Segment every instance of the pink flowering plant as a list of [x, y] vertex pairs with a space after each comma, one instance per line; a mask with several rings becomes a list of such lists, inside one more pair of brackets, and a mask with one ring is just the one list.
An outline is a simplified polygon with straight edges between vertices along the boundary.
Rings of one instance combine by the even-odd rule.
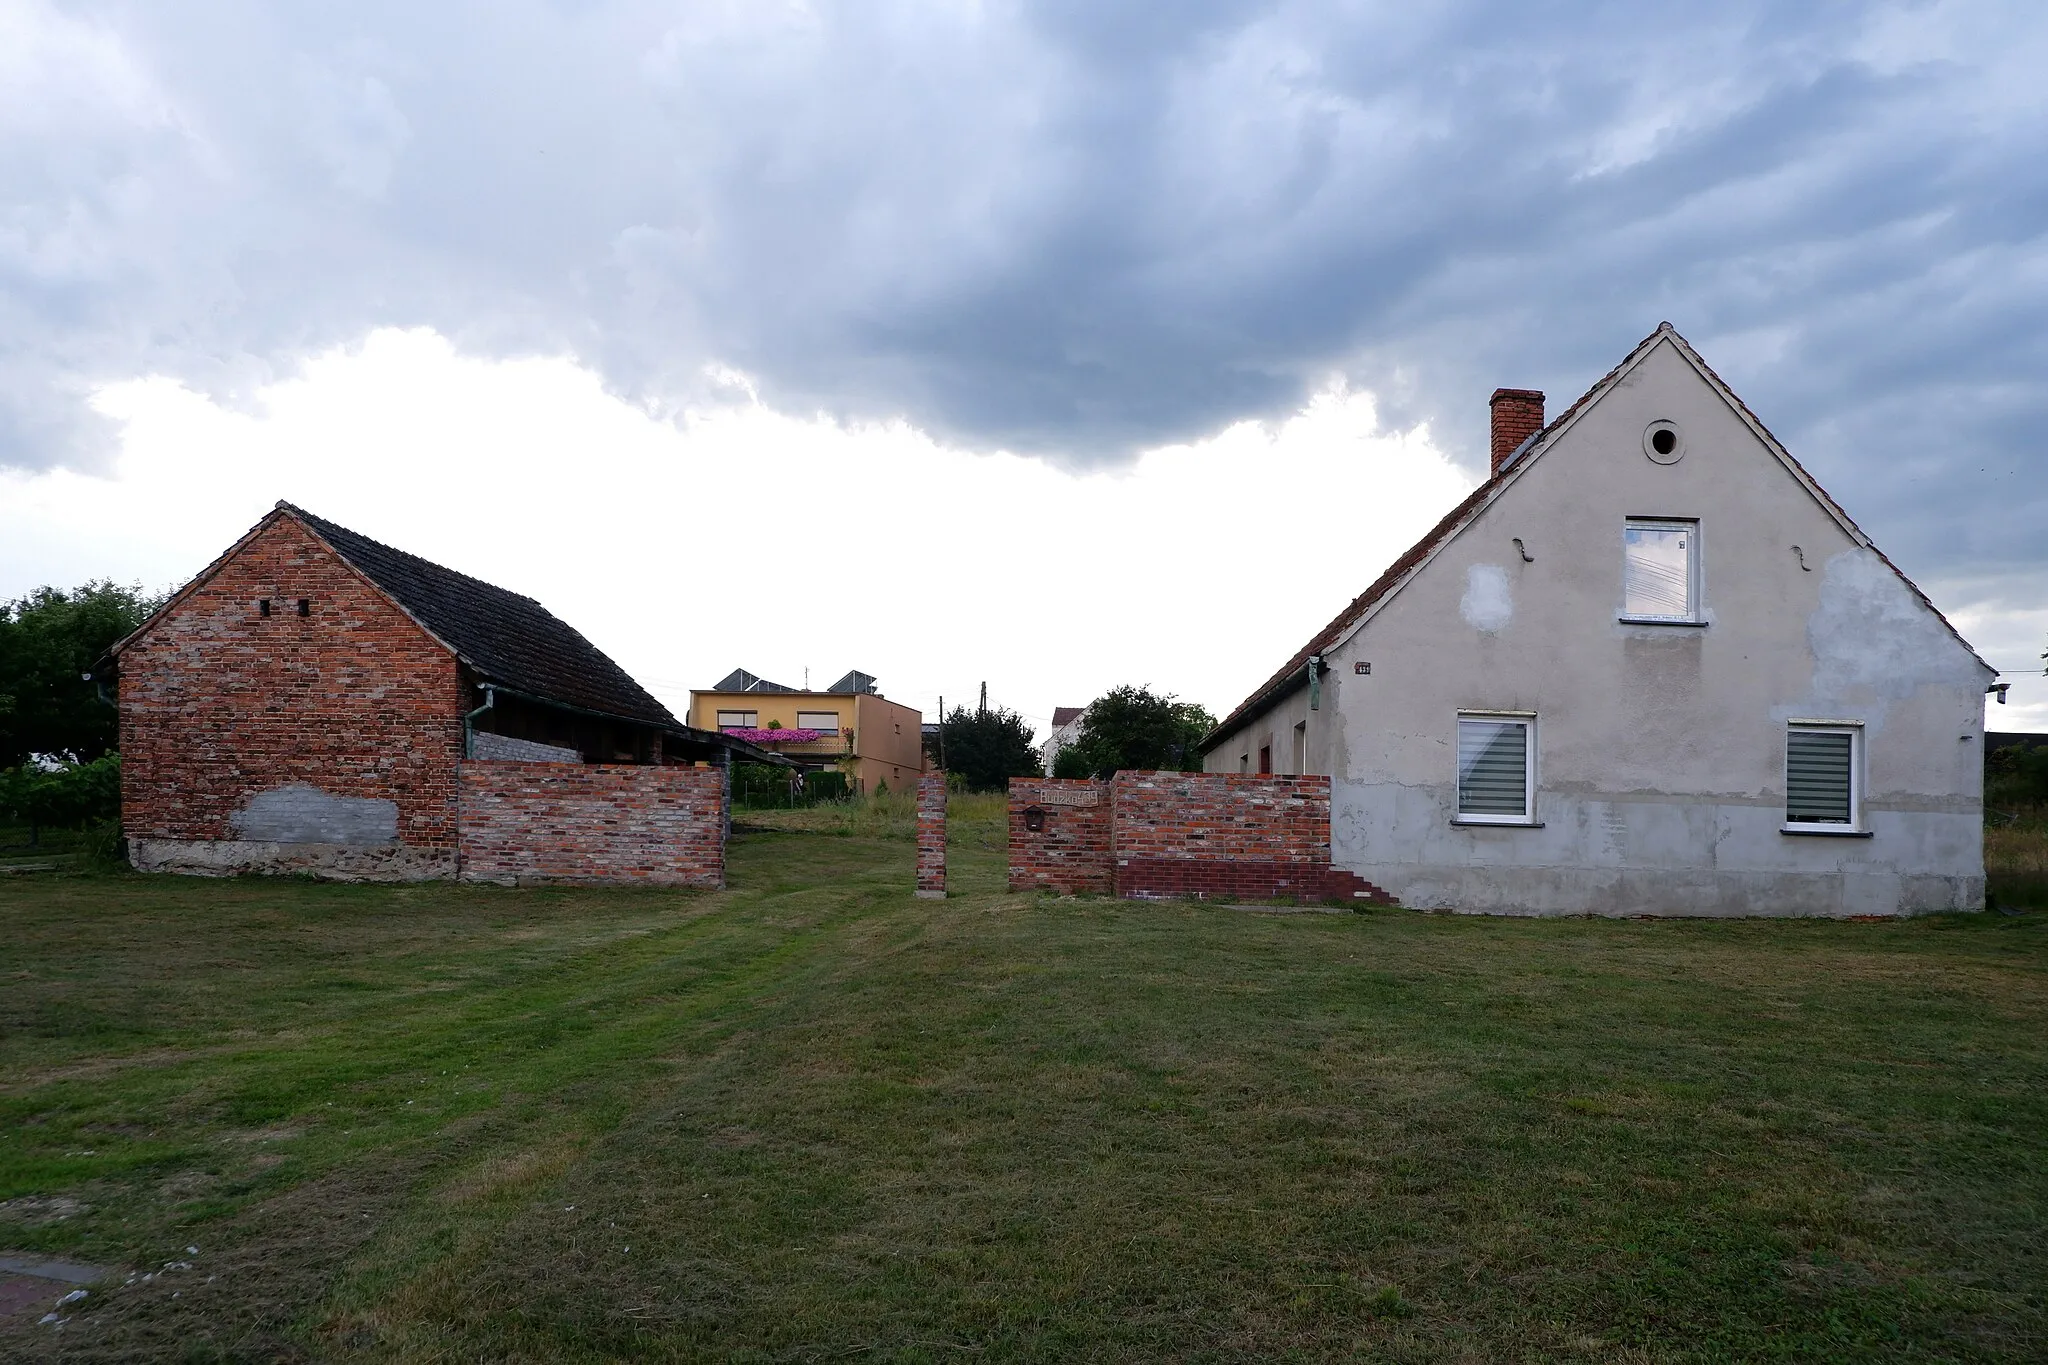
[[823, 738], [824, 732], [814, 729], [792, 728], [763, 729], [743, 728], [734, 728], [724, 731], [749, 743], [760, 744], [793, 743], [807, 743]]

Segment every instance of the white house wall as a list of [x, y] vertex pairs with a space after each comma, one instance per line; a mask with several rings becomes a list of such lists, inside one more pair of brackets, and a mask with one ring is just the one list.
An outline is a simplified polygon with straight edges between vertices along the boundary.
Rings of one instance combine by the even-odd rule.
[[[1981, 908], [1981, 716], [1988, 671], [1872, 549], [1859, 545], [1670, 342], [1658, 346], [1564, 432], [1348, 640], [1334, 647], [1311, 737], [1311, 768], [1333, 774], [1333, 861], [1421, 908], [1532, 914], [1855, 915]], [[1454, 825], [1456, 714], [1462, 709], [1536, 712], [1537, 828]], [[1862, 721], [1866, 839], [1783, 834], [1785, 722], [1799, 717]], [[1622, 624], [1622, 529], [1627, 516], [1696, 518], [1705, 627]], [[1210, 766], [1230, 771], [1255, 732], [1272, 731], [1276, 768], [1307, 695], [1301, 691], [1213, 751]], [[1676, 465], [1657, 465], [1643, 454], [1644, 427], [1657, 418], [1678, 423], [1686, 450]]]

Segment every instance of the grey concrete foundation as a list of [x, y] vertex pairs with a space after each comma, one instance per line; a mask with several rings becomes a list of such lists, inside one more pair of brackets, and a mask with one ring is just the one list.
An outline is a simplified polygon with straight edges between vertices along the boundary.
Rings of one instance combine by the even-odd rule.
[[1333, 862], [1391, 892], [1408, 908], [1485, 914], [1746, 917], [1902, 916], [1983, 909], [1980, 813], [1967, 810], [1869, 810], [1870, 838], [1785, 835], [1778, 802], [1542, 793], [1537, 804], [1541, 827], [1452, 825], [1452, 789], [1338, 781], [1333, 790]]
[[310, 874], [326, 880], [357, 882], [399, 882], [455, 879], [458, 870], [455, 850], [422, 849], [392, 842], [374, 845], [252, 840], [176, 840], [133, 838], [128, 840], [130, 864], [140, 871], [223, 877], [247, 874], [297, 875]]

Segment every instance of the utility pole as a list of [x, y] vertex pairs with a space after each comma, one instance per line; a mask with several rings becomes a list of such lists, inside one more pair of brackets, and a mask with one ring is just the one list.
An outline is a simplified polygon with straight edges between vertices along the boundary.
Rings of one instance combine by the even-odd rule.
[[985, 715], [987, 710], [987, 685], [985, 679], [980, 685], [978, 715]]

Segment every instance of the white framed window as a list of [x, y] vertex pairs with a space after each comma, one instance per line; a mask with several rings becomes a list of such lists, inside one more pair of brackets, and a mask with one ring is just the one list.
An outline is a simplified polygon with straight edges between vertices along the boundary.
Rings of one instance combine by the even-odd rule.
[[1668, 623], [1699, 624], [1699, 523], [1693, 520], [1631, 517], [1625, 520], [1622, 618], [1628, 620]]
[[1457, 822], [1467, 823], [1533, 824], [1536, 780], [1536, 718], [1532, 712], [1461, 712], [1457, 719]]
[[1784, 831], [1795, 833], [1859, 834], [1863, 832], [1862, 792], [1863, 730], [1861, 724], [1823, 721], [1792, 721], [1788, 726], [1786, 738], [1786, 805]]
[[797, 711], [796, 728], [817, 730], [836, 735], [839, 725], [839, 717], [836, 711], [801, 711]]
[[737, 729], [758, 729], [758, 711], [748, 710], [718, 710], [717, 715], [717, 728], [722, 731]]

